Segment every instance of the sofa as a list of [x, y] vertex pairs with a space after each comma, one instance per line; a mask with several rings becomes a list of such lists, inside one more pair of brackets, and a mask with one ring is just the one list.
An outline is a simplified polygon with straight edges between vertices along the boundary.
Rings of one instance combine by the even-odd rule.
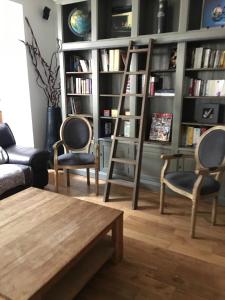
[[12, 131], [7, 123], [1, 123], [0, 126], [0, 200], [10, 195], [23, 189], [31, 186], [39, 188], [42, 188], [48, 184], [48, 170], [49, 152], [44, 150], [40, 150], [35, 148], [18, 146], [13, 135]]

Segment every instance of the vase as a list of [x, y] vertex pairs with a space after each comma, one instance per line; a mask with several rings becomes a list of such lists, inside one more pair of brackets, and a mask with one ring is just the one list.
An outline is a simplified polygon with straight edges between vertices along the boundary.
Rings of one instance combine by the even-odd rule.
[[45, 149], [49, 151], [50, 153], [50, 161], [53, 162], [54, 153], [53, 149], [53, 145], [60, 139], [60, 127], [62, 123], [61, 108], [59, 107], [48, 107], [47, 111], [47, 115], [46, 134]]
[[158, 34], [161, 33], [165, 32], [166, 18], [167, 1], [168, 0], [159, 0], [159, 9], [157, 15], [157, 32]]

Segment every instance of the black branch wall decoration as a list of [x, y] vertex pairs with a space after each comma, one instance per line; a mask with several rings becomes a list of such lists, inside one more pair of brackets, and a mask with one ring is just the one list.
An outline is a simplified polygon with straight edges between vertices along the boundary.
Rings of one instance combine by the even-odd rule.
[[59, 107], [60, 101], [61, 90], [59, 78], [59, 68], [57, 56], [61, 49], [60, 41], [61, 40], [57, 39], [57, 49], [53, 52], [51, 56], [50, 63], [47, 63], [42, 54], [39, 47], [32, 28], [29, 21], [27, 17], [24, 18], [31, 34], [31, 42], [20, 40], [26, 47], [28, 51], [37, 76], [36, 79], [37, 85], [42, 88], [46, 96], [48, 102], [48, 106]]

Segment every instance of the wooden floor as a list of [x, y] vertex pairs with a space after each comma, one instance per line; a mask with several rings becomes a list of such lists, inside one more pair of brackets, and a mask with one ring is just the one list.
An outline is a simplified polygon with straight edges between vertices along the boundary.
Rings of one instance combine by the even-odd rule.
[[[95, 197], [93, 180], [90, 189], [86, 185], [85, 177], [74, 176], [71, 181], [71, 188], [65, 188], [65, 183], [61, 182], [59, 192], [76, 197], [80, 199], [124, 210], [124, 260], [118, 265], [106, 264], [82, 291], [76, 299], [81, 300], [117, 300], [130, 299], [139, 300], [148, 299], [155, 300], [159, 299], [174, 300], [199, 300], [206, 299], [225, 300], [225, 207], [219, 207], [218, 225], [214, 227], [210, 225], [210, 205], [206, 203], [200, 205], [197, 221], [197, 239], [189, 239], [190, 215], [191, 204], [189, 200], [167, 196], [166, 200], [167, 206], [165, 215], [161, 216], [158, 211], [159, 201], [159, 194], [145, 189], [140, 191], [139, 210], [131, 211], [131, 195], [129, 190], [125, 188], [112, 189], [113, 201], [105, 204], [101, 201], [104, 188], [104, 181], [100, 186], [100, 196]], [[53, 190], [51, 179], [47, 190]]]

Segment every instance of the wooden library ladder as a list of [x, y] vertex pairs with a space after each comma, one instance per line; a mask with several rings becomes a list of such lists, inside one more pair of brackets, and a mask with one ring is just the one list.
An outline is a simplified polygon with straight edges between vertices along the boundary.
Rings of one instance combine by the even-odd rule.
[[[151, 38], [147, 47], [145, 48], [138, 48], [133, 41], [130, 41], [128, 48], [123, 77], [122, 81], [121, 90], [118, 107], [118, 117], [116, 118], [114, 134], [112, 140], [111, 152], [110, 154], [108, 172], [106, 181], [106, 185], [104, 195], [104, 200], [106, 203], [109, 199], [110, 189], [112, 184], [128, 187], [133, 189], [132, 204], [132, 208], [136, 210], [138, 203], [139, 186], [141, 166], [142, 160], [143, 144], [145, 135], [146, 119], [146, 106], [147, 106], [150, 76], [151, 56], [153, 44], [153, 40]], [[141, 114], [130, 116], [124, 115], [125, 109], [125, 97], [130, 95], [126, 93], [126, 88], [128, 80], [129, 75], [144, 75], [144, 84], [143, 89], [141, 94], [130, 94], [134, 96], [141, 98]], [[133, 181], [129, 180], [119, 179], [115, 179], [113, 176], [114, 163], [126, 164], [133, 165], [135, 169]], [[136, 158], [133, 160], [125, 158], [118, 158], [116, 155], [118, 144], [122, 142], [126, 142], [133, 145], [137, 144]], [[134, 138], [121, 136], [121, 128], [123, 120], [140, 120], [138, 136]], [[130, 67], [132, 56], [132, 54], [139, 54], [141, 53], [146, 53], [146, 63], [145, 70], [141, 71], [131, 72]]]

